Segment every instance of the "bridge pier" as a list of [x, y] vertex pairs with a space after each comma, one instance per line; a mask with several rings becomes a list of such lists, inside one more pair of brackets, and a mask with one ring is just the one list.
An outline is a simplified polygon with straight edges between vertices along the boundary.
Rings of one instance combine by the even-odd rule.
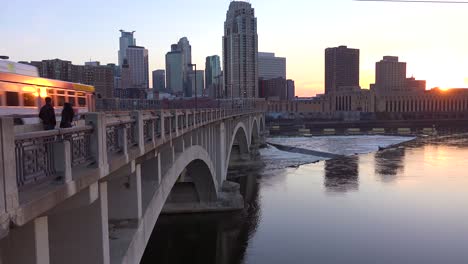
[[110, 263], [109, 256], [108, 210], [107, 191], [107, 182], [98, 183], [98, 195], [97, 199], [88, 205], [76, 207], [76, 202], [80, 199], [89, 199], [88, 197], [79, 195], [89, 195], [85, 193], [81, 193], [67, 201], [62, 206], [63, 210], [56, 211], [48, 217], [48, 224], [50, 259], [50, 263], [55, 264], [67, 263], [68, 264], [97, 263], [102, 263], [106, 264]]
[[142, 201], [141, 178], [141, 165], [136, 163], [134, 171], [130, 174], [122, 177], [114, 177], [107, 182], [108, 204], [108, 209], [109, 221], [114, 222], [125, 220], [137, 220], [141, 218], [142, 212]]
[[8, 237], [0, 241], [0, 253], [2, 257], [0, 263], [22, 263], [47, 264], [50, 262], [49, 253], [49, 242], [48, 221], [48, 217], [39, 217], [24, 226], [11, 230]]

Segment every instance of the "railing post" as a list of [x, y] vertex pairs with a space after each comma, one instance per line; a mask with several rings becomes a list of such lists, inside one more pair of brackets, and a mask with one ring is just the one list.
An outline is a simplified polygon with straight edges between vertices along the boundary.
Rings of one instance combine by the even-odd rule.
[[[0, 150], [1, 148], [0, 159], [0, 189], [0, 214], [7, 212], [15, 211], [19, 204], [19, 198], [16, 174], [17, 172], [16, 168], [15, 147], [15, 137], [13, 119], [11, 118], [0, 118]], [[9, 222], [4, 224], [2, 220], [1, 225], [5, 224], [8, 226]], [[3, 217], [0, 215], [0, 221]]]
[[140, 155], [143, 155], [144, 151], [144, 131], [143, 116], [141, 111], [132, 111], [131, 115], [134, 120], [135, 120], [135, 124], [136, 132], [135, 130], [136, 137], [136, 141], [137, 141], [140, 152]]
[[100, 178], [101, 178], [108, 174], [109, 170], [107, 152], [107, 143], [106, 122], [104, 113], [89, 113], [85, 115], [85, 120], [87, 124], [93, 126], [93, 132], [90, 138], [91, 152], [95, 162], [94, 165], [95, 168], [100, 168]]
[[127, 161], [128, 159], [128, 149], [127, 130], [126, 125], [123, 125], [119, 127], [118, 132], [118, 143], [121, 148], [122, 153], [126, 158]]
[[160, 125], [161, 135], [161, 139], [164, 143], [165, 139], [165, 132], [166, 134], [165, 127], [165, 115], [164, 111], [161, 111], [160, 118]]
[[58, 176], [63, 177], [65, 183], [72, 181], [72, 165], [71, 148], [70, 141], [65, 140], [61, 142], [57, 142], [53, 144], [54, 165]]
[[179, 117], [177, 109], [175, 112], [174, 110], [175, 122], [175, 136], [178, 136], [179, 134]]

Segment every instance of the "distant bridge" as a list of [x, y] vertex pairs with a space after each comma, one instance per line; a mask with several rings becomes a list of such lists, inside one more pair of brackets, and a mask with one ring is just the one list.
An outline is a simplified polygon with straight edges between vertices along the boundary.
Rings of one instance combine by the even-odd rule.
[[226, 181], [228, 168], [230, 161], [249, 157], [249, 153], [264, 141], [265, 124], [263, 103], [256, 103], [232, 108], [154, 110], [92, 113], [86, 114], [84, 124], [70, 129], [16, 133], [12, 118], [0, 118], [0, 263], [139, 263], [159, 215], [163, 209], [169, 212], [198, 212], [241, 209], [244, 204], [237, 185]]

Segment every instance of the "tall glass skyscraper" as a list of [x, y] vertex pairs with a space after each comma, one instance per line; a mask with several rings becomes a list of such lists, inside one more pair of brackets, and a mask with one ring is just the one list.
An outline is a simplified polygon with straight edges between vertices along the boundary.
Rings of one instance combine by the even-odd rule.
[[226, 19], [224, 26], [223, 47], [223, 59], [224, 81], [227, 96], [235, 98], [253, 98], [258, 97], [258, 47], [257, 20], [255, 16], [254, 11], [250, 3], [241, 1], [232, 1], [227, 12]]
[[188, 65], [192, 63], [191, 54], [191, 46], [187, 38], [184, 37], [179, 40], [177, 44], [171, 45], [171, 51], [166, 54], [166, 67], [167, 89], [168, 89], [177, 96], [185, 96], [190, 97], [192, 93], [192, 82], [191, 78], [193, 70], [191, 66]]
[[182, 53], [176, 50], [166, 53], [166, 87], [169, 91], [177, 96], [183, 96], [184, 89], [183, 76]]
[[136, 46], [136, 40], [134, 36], [135, 31], [129, 32], [123, 31], [125, 30], [120, 30], [121, 34], [121, 38], [120, 36], [119, 41], [118, 62], [118, 65], [121, 66], [123, 65], [123, 61], [126, 57], [126, 49], [130, 46]]
[[212, 98], [218, 98], [222, 97], [223, 94], [220, 88], [221, 88], [220, 82], [221, 72], [220, 57], [216, 55], [212, 56], [210, 56], [206, 58], [205, 69], [205, 81], [206, 95]]

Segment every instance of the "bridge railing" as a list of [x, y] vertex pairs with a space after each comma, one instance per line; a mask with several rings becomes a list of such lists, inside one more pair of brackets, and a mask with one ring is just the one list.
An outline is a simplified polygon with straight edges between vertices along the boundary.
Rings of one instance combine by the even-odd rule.
[[24, 202], [33, 201], [35, 196], [65, 184], [76, 187], [88, 183], [93, 179], [103, 177], [153, 149], [189, 132], [207, 124], [240, 115], [263, 111], [261, 102], [253, 100], [248, 103], [233, 104], [229, 107], [194, 109], [160, 109], [100, 112], [84, 114], [84, 125], [66, 129], [58, 129], [47, 131], [40, 131], [15, 134], [16, 129], [11, 117], [0, 118], [0, 213], [13, 211], [17, 209], [20, 201]]
[[54, 179], [59, 180], [71, 177], [70, 171], [73, 167], [93, 161], [91, 153], [91, 136], [93, 129], [92, 125], [73, 128], [47, 131], [33, 132], [16, 135], [15, 140], [15, 148], [16, 172], [18, 188], [33, 183], [38, 183], [46, 181], [48, 179]]
[[159, 100], [137, 99], [106, 98], [96, 99], [96, 111], [121, 111], [144, 110], [154, 110], [177, 109], [216, 109], [214, 108], [223, 109], [257, 109], [260, 107], [266, 107], [266, 101], [263, 99], [241, 99], [237, 98], [227, 99], [217, 99], [203, 98], [203, 97], [196, 100], [192, 98], [168, 99]]

